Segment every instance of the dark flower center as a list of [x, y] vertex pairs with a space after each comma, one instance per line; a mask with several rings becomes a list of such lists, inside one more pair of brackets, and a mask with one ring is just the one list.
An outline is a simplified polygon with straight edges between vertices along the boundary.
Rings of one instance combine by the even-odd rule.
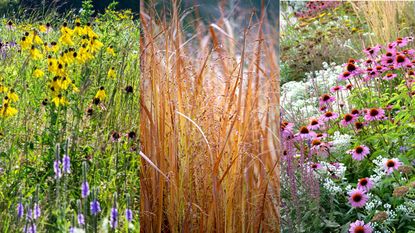
[[360, 185], [365, 186], [366, 186], [368, 182], [367, 179], [361, 179], [360, 181]]
[[327, 95], [323, 95], [323, 99], [322, 97], [323, 101], [328, 101], [330, 98], [330, 96], [326, 94]]
[[388, 57], [392, 57], [394, 55], [390, 52], [386, 52], [388, 53], [384, 54]]
[[356, 122], [355, 125], [357, 129], [362, 129], [363, 127], [363, 123], [359, 122]]
[[344, 120], [347, 122], [351, 121], [353, 118], [353, 116], [349, 114], [347, 114], [344, 116]]
[[300, 133], [303, 134], [308, 134], [309, 132], [308, 128], [307, 127], [303, 127], [300, 129]]
[[392, 77], [393, 74], [387, 74], [387, 77]]
[[379, 113], [380, 112], [376, 109], [371, 109], [370, 112], [370, 116], [374, 117], [378, 115]]
[[317, 125], [318, 123], [318, 121], [316, 120], [312, 120], [311, 123], [311, 125]]
[[363, 148], [359, 146], [355, 149], [356, 153], [358, 153], [359, 154], [363, 152]]
[[321, 141], [317, 139], [315, 139], [312, 141], [312, 145], [315, 146], [322, 144], [321, 143]]
[[398, 57], [397, 55], [396, 61], [399, 63], [401, 63], [405, 61], [405, 56], [401, 55], [399, 55]]
[[324, 116], [328, 117], [332, 117], [334, 115], [330, 112], [328, 112], [324, 114], [326, 115]]
[[388, 64], [393, 63], [393, 59], [387, 59], [386, 61]]
[[363, 226], [356, 226], [354, 230], [354, 233], [365, 233], [365, 230]]
[[356, 66], [354, 64], [350, 63], [347, 65], [347, 71], [352, 72], [356, 70]]
[[355, 193], [357, 194], [353, 194], [352, 199], [354, 202], [358, 202], [362, 200], [362, 195], [359, 193]]
[[343, 75], [345, 77], [347, 77], [351, 74], [348, 72], [344, 72]]
[[387, 167], [391, 168], [395, 166], [395, 162], [392, 160], [388, 160], [386, 166], [387, 164]]
[[359, 114], [359, 111], [356, 109], [354, 109], [350, 112], [354, 115]]

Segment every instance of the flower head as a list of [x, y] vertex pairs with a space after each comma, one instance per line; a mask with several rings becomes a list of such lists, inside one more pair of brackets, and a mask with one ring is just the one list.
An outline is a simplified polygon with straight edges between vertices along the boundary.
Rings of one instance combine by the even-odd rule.
[[349, 199], [348, 197], [349, 202], [353, 208], [354, 207], [359, 208], [364, 206], [368, 200], [368, 196], [366, 195], [364, 191], [358, 189], [354, 189], [348, 193], [349, 195]]
[[387, 174], [391, 174], [394, 170], [398, 170], [399, 166], [403, 165], [402, 164], [397, 158], [393, 158], [391, 159], [385, 159], [383, 163], [383, 165], [384, 169]]
[[365, 224], [364, 221], [363, 221], [358, 220], [353, 223], [350, 224], [349, 233], [372, 233], [373, 230], [370, 224]]
[[345, 114], [343, 118], [340, 122], [343, 126], [346, 126], [354, 122], [357, 118], [355, 115], [351, 114]]
[[363, 191], [369, 192], [368, 191], [373, 188], [374, 184], [372, 180], [369, 178], [360, 178], [358, 181], [357, 188]]
[[339, 115], [340, 114], [336, 113], [333, 112], [328, 111], [326, 112], [322, 115], [320, 117], [321, 120], [325, 122], [332, 120], [337, 119]]
[[349, 151], [349, 152], [352, 156], [352, 158], [358, 161], [362, 160], [364, 157], [370, 153], [370, 151], [368, 147], [364, 145], [360, 145], [354, 148], [354, 149]]
[[369, 121], [380, 120], [384, 119], [385, 115], [385, 111], [381, 108], [373, 108], [368, 110], [367, 109], [366, 115], [364, 117], [366, 121]]

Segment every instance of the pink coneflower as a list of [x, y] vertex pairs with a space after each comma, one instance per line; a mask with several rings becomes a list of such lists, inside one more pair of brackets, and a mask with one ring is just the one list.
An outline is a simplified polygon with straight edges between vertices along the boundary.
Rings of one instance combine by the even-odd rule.
[[369, 148], [364, 145], [360, 145], [356, 147], [352, 150], [349, 150], [349, 152], [352, 156], [352, 158], [358, 161], [362, 160], [365, 156], [369, 154], [370, 152]]
[[373, 62], [373, 60], [369, 59], [368, 59], [363, 63], [367, 66], [368, 66], [372, 64]]
[[320, 133], [316, 134], [316, 136], [317, 139], [322, 139], [327, 137], [328, 136], [327, 133]]
[[327, 110], [327, 106], [322, 106], [318, 109], [322, 112], [325, 112]]
[[333, 93], [346, 89], [342, 86], [333, 86], [335, 87], [331, 87], [330, 90], [332, 93]]
[[324, 95], [320, 96], [319, 101], [320, 106], [322, 106], [326, 104], [328, 104], [335, 101], [335, 97], [333, 96], [331, 96], [327, 94], [322, 94]]
[[364, 206], [368, 200], [368, 196], [366, 195], [364, 191], [357, 189], [353, 189], [348, 193], [349, 197], [348, 199], [351, 206], [356, 208], [360, 208]]
[[391, 174], [394, 170], [398, 170], [399, 166], [403, 165], [402, 164], [397, 158], [392, 158], [394, 159], [385, 159], [383, 165], [384, 169], [387, 174]]
[[394, 42], [391, 43], [395, 43], [397, 46], [402, 47], [406, 46], [408, 43], [408, 42], [407, 38], [396, 38], [398, 39]]
[[345, 114], [343, 118], [340, 123], [344, 126], [346, 126], [354, 122], [357, 118], [355, 115], [351, 114]]
[[310, 124], [306, 127], [310, 130], [317, 130], [323, 125], [325, 124], [319, 119], [313, 118], [310, 120]]
[[394, 60], [394, 65], [395, 67], [399, 67], [408, 66], [406, 65], [411, 64], [411, 62], [405, 55], [401, 54], [400, 54], [396, 56]]
[[381, 64], [387, 67], [390, 67], [388, 66], [394, 65], [394, 57], [384, 56], [383, 56], [381, 60]]
[[352, 77], [353, 76], [350, 72], [346, 71], [344, 72], [338, 76], [338, 79], [341, 80], [346, 80]]
[[373, 47], [369, 47], [363, 50], [364, 53], [369, 57], [376, 57], [381, 48], [381, 46], [379, 45], [377, 45]]
[[414, 49], [410, 49], [408, 50], [404, 50], [401, 52], [405, 55], [409, 55], [413, 56], [415, 54], [415, 50]]
[[337, 113], [331, 112], [329, 111], [320, 116], [320, 119], [325, 122], [330, 121], [328, 120], [333, 120], [338, 118], [339, 114]]
[[394, 74], [390, 73], [386, 75], [381, 79], [387, 80], [391, 80], [397, 77], [397, 74]]
[[364, 221], [363, 221], [358, 220], [353, 223], [350, 224], [349, 233], [372, 233], [373, 230], [370, 224], [365, 224]]
[[387, 68], [383, 66], [378, 65], [374, 68], [378, 73], [382, 73], [387, 70]]
[[358, 181], [357, 188], [363, 191], [369, 192], [368, 191], [373, 188], [374, 184], [372, 180], [369, 178], [360, 178]]
[[292, 135], [293, 134], [293, 130], [294, 124], [292, 123], [288, 123], [290, 122], [283, 121], [281, 124], [281, 133], [284, 138], [286, 138]]
[[317, 170], [322, 168], [322, 165], [319, 163], [311, 163], [310, 166], [313, 170]]
[[299, 132], [296, 136], [301, 139], [310, 139], [316, 136], [316, 133], [312, 131], [311, 131], [306, 127], [304, 126], [300, 128]]
[[356, 130], [360, 131], [359, 130], [363, 129], [364, 125], [364, 123], [360, 122], [356, 122], [354, 123]]
[[381, 108], [372, 108], [367, 111], [365, 116], [364, 117], [366, 121], [369, 121], [380, 120], [384, 119], [385, 115], [385, 111]]
[[325, 157], [329, 154], [330, 147], [332, 146], [332, 143], [328, 143], [320, 141], [320, 139], [316, 138], [312, 140], [311, 145], [311, 149], [310, 147], [311, 152], [320, 156]]
[[346, 84], [346, 89], [349, 90], [350, 90], [354, 87], [353, 86], [352, 84], [348, 84], [347, 86]]
[[360, 115], [360, 111], [357, 109], [352, 109], [351, 112], [351, 114], [355, 116], [359, 116]]

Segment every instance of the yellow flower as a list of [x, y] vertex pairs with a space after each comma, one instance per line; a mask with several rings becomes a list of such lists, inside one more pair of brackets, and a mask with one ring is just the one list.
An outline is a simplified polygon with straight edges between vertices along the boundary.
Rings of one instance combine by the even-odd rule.
[[44, 76], [44, 72], [40, 69], [35, 69], [33, 73], [33, 76], [37, 78], [43, 77]]
[[76, 86], [73, 82], [72, 85], [71, 84], [73, 92], [77, 93], [81, 90], [79, 90], [77, 86], [76, 88]]
[[115, 79], [116, 77], [115, 67], [111, 67], [109, 71], [108, 72], [108, 77], [111, 78]]
[[4, 117], [5, 118], [10, 117], [16, 115], [18, 111], [17, 109], [10, 106], [9, 107], [9, 103], [4, 103], [0, 109], [0, 116]]
[[64, 106], [68, 104], [68, 102], [62, 94], [59, 94], [53, 98], [52, 101], [55, 105], [57, 107], [61, 105]]
[[0, 93], [6, 93], [8, 90], [8, 88], [2, 84], [0, 84]]
[[106, 51], [107, 53], [113, 56], [115, 56], [115, 52], [113, 48], [113, 46], [111, 46], [107, 48]]
[[103, 45], [104, 44], [95, 38], [97, 37], [94, 37], [90, 42], [90, 49], [93, 54], [94, 52], [99, 50]]
[[24, 38], [23, 36], [20, 42], [20, 45], [23, 50], [26, 50], [32, 47], [32, 39], [31, 41], [28, 37], [24, 36]]
[[11, 89], [8, 94], [7, 97], [11, 100], [9, 101], [17, 102], [19, 99], [18, 95], [15, 93], [13, 89]]
[[101, 86], [97, 93], [96, 92], [95, 98], [101, 99], [99, 100], [101, 101], [105, 100], [106, 96], [106, 94], [104, 89], [105, 88]]
[[43, 58], [43, 56], [41, 52], [36, 48], [32, 45], [30, 52], [31, 57], [35, 60], [39, 60]]

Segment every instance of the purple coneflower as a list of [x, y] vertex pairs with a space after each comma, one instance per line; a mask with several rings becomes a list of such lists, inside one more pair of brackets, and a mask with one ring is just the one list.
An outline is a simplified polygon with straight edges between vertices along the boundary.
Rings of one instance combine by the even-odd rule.
[[385, 159], [383, 163], [383, 165], [384, 169], [387, 174], [391, 174], [394, 170], [398, 170], [399, 166], [403, 165], [402, 164], [397, 158], [393, 158], [391, 159]]
[[370, 224], [365, 224], [364, 221], [363, 221], [358, 220], [353, 223], [350, 224], [349, 233], [372, 233], [373, 230]]
[[350, 203], [352, 207], [360, 208], [364, 206], [368, 200], [368, 196], [366, 195], [364, 191], [357, 189], [353, 189], [348, 193], [349, 195], [349, 203]]
[[369, 154], [370, 152], [369, 148], [364, 145], [360, 145], [354, 148], [354, 149], [349, 151], [349, 152], [352, 156], [352, 158], [358, 161], [362, 160], [365, 156]]
[[325, 122], [336, 119], [338, 118], [339, 114], [337, 113], [331, 112], [329, 111], [320, 116], [320, 119]]
[[320, 96], [319, 101], [320, 106], [324, 106], [323, 105], [331, 103], [335, 101], [335, 97], [333, 96], [331, 96], [327, 94], [322, 94], [324, 95]]
[[400, 54], [396, 56], [394, 60], [394, 66], [400, 68], [398, 67], [403, 67], [408, 65], [412, 63], [411, 62], [405, 55], [401, 54]]
[[340, 123], [344, 126], [346, 126], [354, 122], [357, 118], [355, 115], [351, 114], [345, 114], [343, 118]]
[[385, 111], [381, 108], [372, 108], [368, 110], [367, 109], [366, 115], [364, 117], [366, 121], [369, 121], [380, 120], [384, 119], [385, 115]]
[[381, 46], [379, 45], [373, 47], [371, 47], [373, 48], [369, 47], [363, 50], [364, 53], [369, 57], [376, 57], [381, 48]]
[[284, 138], [286, 138], [292, 135], [293, 133], [293, 129], [294, 125], [295, 124], [291, 123], [285, 121], [281, 123], [281, 133]]
[[309, 130], [307, 127], [304, 126], [300, 128], [299, 133], [296, 134], [296, 136], [300, 139], [310, 139], [316, 136], [315, 132]]
[[310, 124], [306, 127], [310, 130], [317, 130], [323, 125], [325, 124], [319, 119], [313, 118], [311, 119], [310, 120]]
[[345, 89], [345, 87], [341, 86], [334, 86], [330, 88], [330, 91], [333, 93], [340, 91]]
[[386, 75], [381, 79], [387, 80], [391, 80], [397, 77], [397, 74], [394, 74], [390, 73]]
[[372, 189], [374, 185], [373, 181], [369, 178], [360, 178], [358, 181], [357, 187], [361, 190], [367, 192], [371, 189]]

